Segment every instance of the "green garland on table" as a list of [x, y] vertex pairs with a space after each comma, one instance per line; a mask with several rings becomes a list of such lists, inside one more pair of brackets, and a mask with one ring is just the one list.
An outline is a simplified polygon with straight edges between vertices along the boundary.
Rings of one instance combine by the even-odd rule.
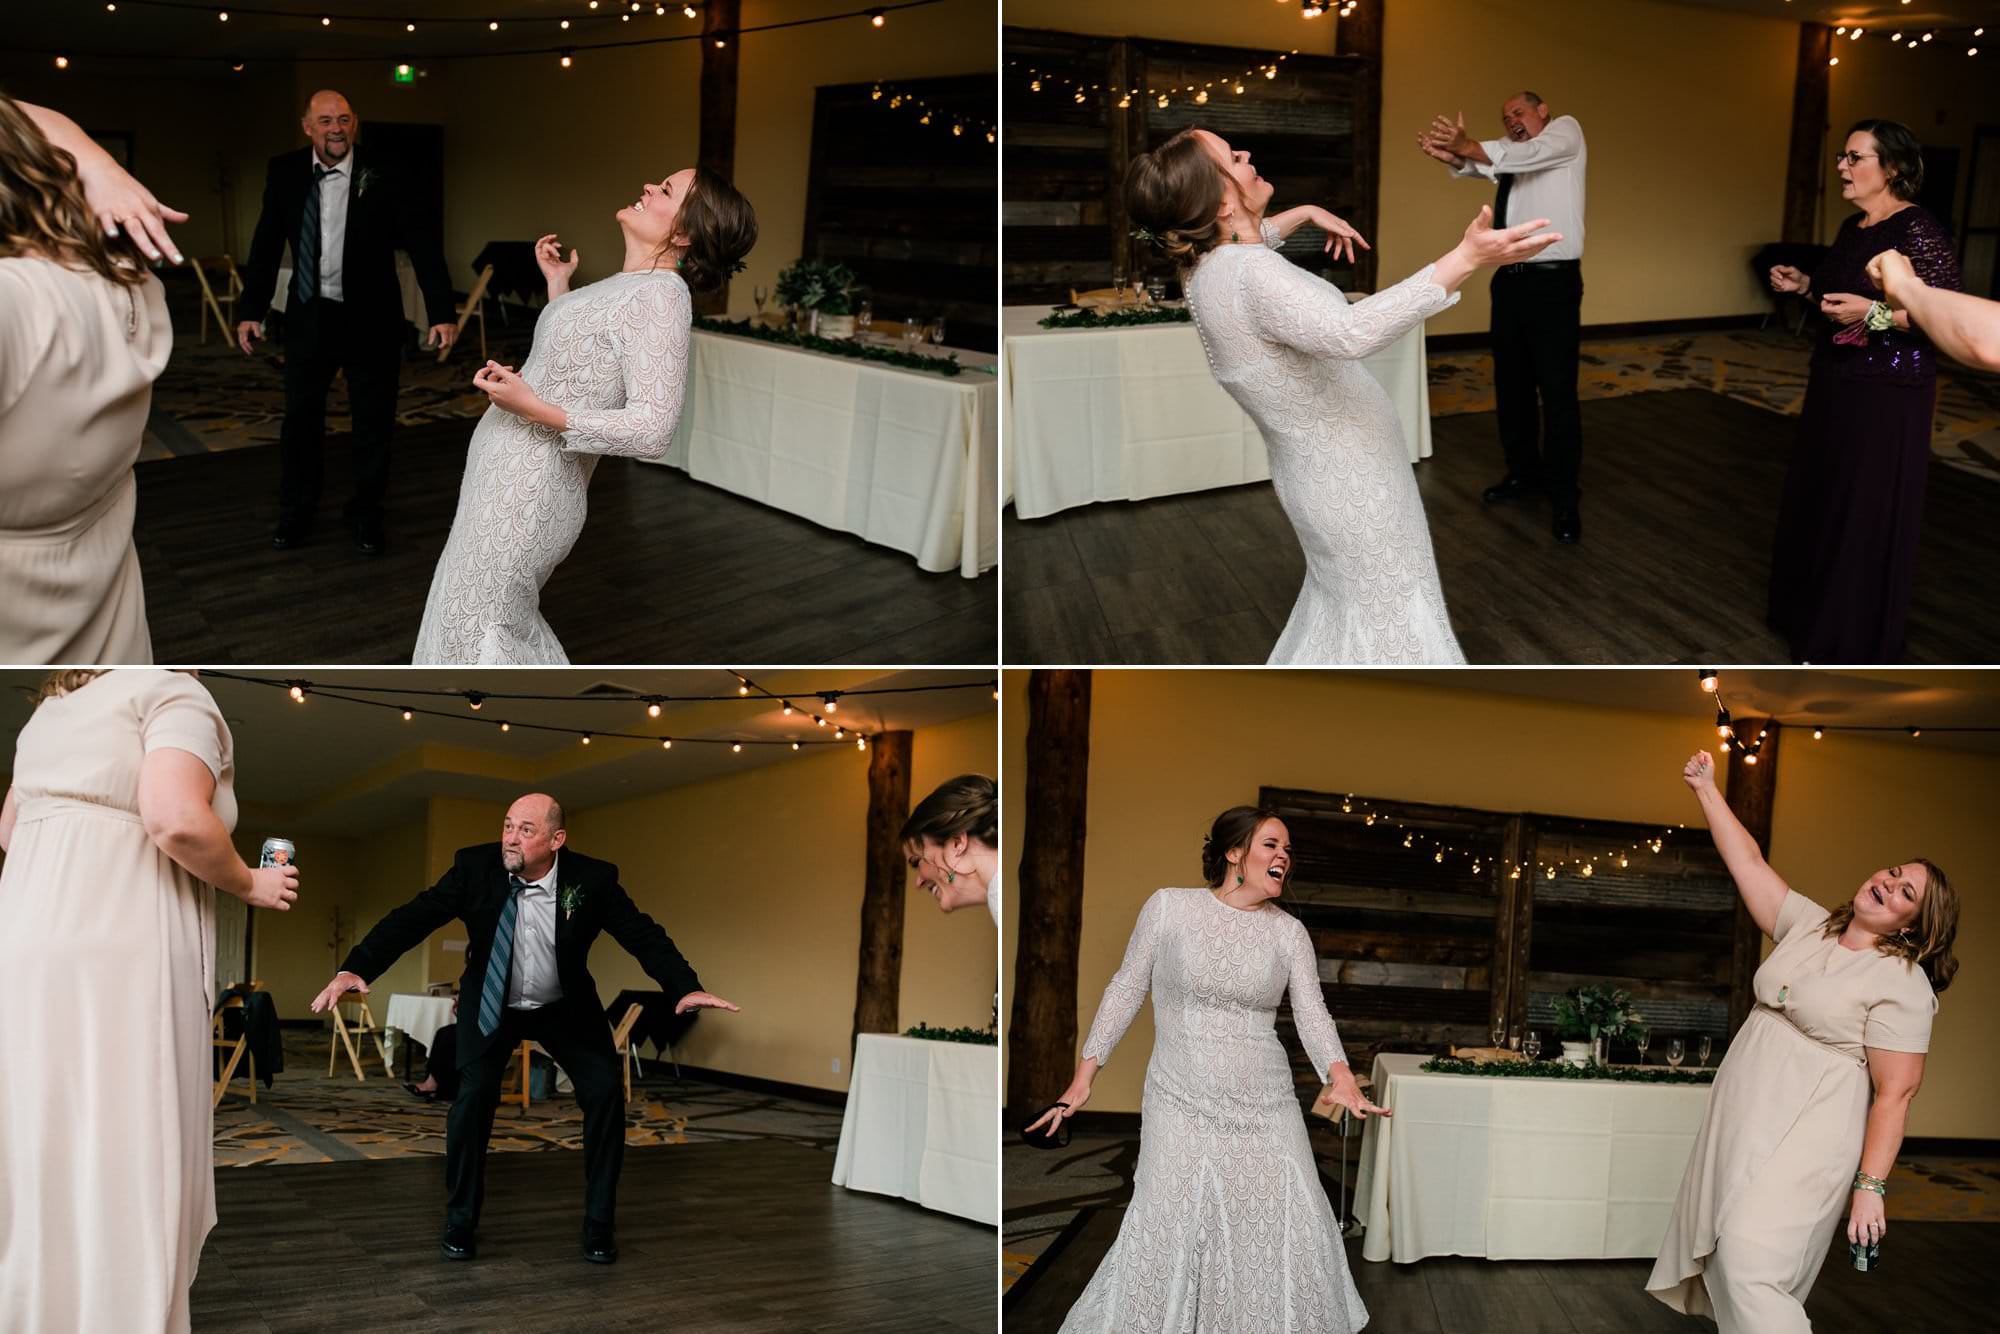
[[1433, 1058], [1419, 1067], [1423, 1072], [1488, 1077], [1525, 1077], [1675, 1084], [1710, 1084], [1716, 1075], [1713, 1070], [1683, 1072], [1669, 1068], [1580, 1067], [1554, 1061], [1502, 1061], [1483, 1064], [1468, 1060], [1448, 1058]]
[[1139, 307], [1104, 314], [1090, 308], [1067, 313], [1057, 312], [1039, 321], [1040, 327], [1051, 329], [1072, 328], [1102, 328], [1191, 322], [1191, 314], [1186, 308], [1156, 307]]
[[746, 337], [759, 341], [795, 347], [811, 351], [955, 377], [963, 371], [955, 353], [942, 356], [929, 356], [832, 339], [756, 324], [749, 320], [733, 321], [698, 316], [692, 323], [696, 329], [717, 334]]
[[984, 1030], [965, 1027], [949, 1029], [933, 1028], [921, 1022], [905, 1031], [904, 1036], [926, 1040], [997, 1046], [997, 1033], [991, 1030]]

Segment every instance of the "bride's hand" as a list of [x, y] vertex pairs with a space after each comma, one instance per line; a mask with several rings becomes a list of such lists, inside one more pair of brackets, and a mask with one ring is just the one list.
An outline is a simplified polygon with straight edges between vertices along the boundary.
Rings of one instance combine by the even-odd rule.
[[1354, 247], [1357, 242], [1363, 248], [1372, 248], [1359, 232], [1343, 219], [1322, 208], [1311, 206], [1308, 215], [1309, 219], [1327, 234], [1324, 252], [1338, 256], [1343, 255], [1348, 263], [1353, 264], [1355, 257]]
[[1024, 1129], [1028, 1132], [1034, 1132], [1045, 1127], [1052, 1137], [1058, 1132], [1062, 1121], [1074, 1116], [1090, 1098], [1091, 1088], [1089, 1083], [1078, 1080], [1073, 1082], [1052, 1107]]
[[1316, 1105], [1324, 1107], [1337, 1104], [1344, 1107], [1360, 1121], [1370, 1115], [1393, 1116], [1393, 1111], [1375, 1105], [1363, 1095], [1351, 1070], [1343, 1064], [1335, 1067], [1333, 1077], [1320, 1093]]
[[1503, 229], [1492, 228], [1492, 207], [1484, 205], [1465, 231], [1459, 250], [1474, 267], [1490, 267], [1521, 262], [1532, 258], [1548, 246], [1563, 239], [1561, 233], [1541, 231], [1549, 225], [1549, 219], [1541, 218]]
[[473, 385], [487, 394], [492, 405], [529, 420], [552, 426], [558, 430], [566, 428], [566, 417], [561, 421], [555, 420], [562, 412], [538, 397], [513, 369], [489, 359], [474, 376]]
[[567, 284], [578, 266], [578, 254], [573, 247], [566, 262], [562, 258], [562, 251], [557, 234], [548, 234], [539, 238], [535, 244], [535, 256], [537, 263], [547, 282]]

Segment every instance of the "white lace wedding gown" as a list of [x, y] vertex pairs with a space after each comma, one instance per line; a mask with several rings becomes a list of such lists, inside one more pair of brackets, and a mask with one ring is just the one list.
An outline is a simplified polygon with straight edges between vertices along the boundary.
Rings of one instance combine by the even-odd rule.
[[1369, 1318], [1349, 1273], [1329, 1201], [1318, 1178], [1286, 1051], [1274, 1032], [1275, 1007], [1288, 988], [1300, 1041], [1321, 1074], [1345, 1056], [1322, 995], [1313, 948], [1303, 924], [1273, 905], [1250, 911], [1229, 907], [1204, 889], [1160, 889], [1145, 903], [1119, 969], [1107, 987], [1081, 1055], [1104, 1062], [1152, 991], [1155, 1039], [1143, 1093], [1141, 1142], [1132, 1199], [1115, 1242], [1062, 1326], [1063, 1334], [1352, 1334]]
[[1459, 664], [1465, 661], [1450, 626], [1420, 497], [1394, 404], [1359, 361], [1460, 299], [1432, 282], [1433, 265], [1374, 295], [1349, 304], [1341, 290], [1276, 254], [1277, 229], [1265, 223], [1265, 246], [1223, 245], [1205, 254], [1186, 282], [1187, 300], [1216, 380], [1258, 425], [1266, 445], [1276, 495], [1294, 526], [1308, 563], [1304, 586], [1268, 662], [1289, 665], [1378, 664]]
[[487, 409], [472, 438], [455, 518], [432, 583], [413, 655], [414, 663], [535, 665], [568, 663], [559, 639], [539, 611], [539, 590], [571, 549], [585, 524], [587, 487], [600, 455], [617, 454], [657, 460], [671, 443], [681, 410], [690, 350], [692, 311], [690, 292], [678, 272], [659, 270], [615, 275], [559, 296], [542, 310], [521, 376], [536, 395], [567, 410], [569, 429], [559, 432], [494, 406]]

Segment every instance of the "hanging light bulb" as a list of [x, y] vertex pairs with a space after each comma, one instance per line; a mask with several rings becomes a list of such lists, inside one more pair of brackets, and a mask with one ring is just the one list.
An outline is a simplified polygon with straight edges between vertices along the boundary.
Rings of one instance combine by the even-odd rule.
[[466, 697], [470, 709], [474, 711], [480, 710], [486, 697], [484, 693], [476, 691], [467, 691]]
[[647, 710], [646, 711], [649, 718], [657, 718], [661, 715], [662, 709], [661, 702], [656, 699], [648, 700]]
[[1715, 693], [1718, 683], [1718, 675], [1715, 669], [1701, 669], [1698, 674], [1700, 688], [1707, 693]]
[[591, 734], [585, 733], [581, 736], [580, 741], [583, 746], [589, 746], [592, 741]]
[[401, 716], [403, 721], [408, 722], [413, 720], [414, 714], [412, 710], [406, 708], [402, 711]]
[[870, 11], [868, 16], [871, 26], [877, 29], [884, 28], [886, 21], [886, 15], [884, 10], [879, 7]]
[[1824, 729], [1816, 726], [1812, 731], [1812, 739], [1816, 741], [1821, 740], [1824, 734]]
[[741, 753], [743, 748], [741, 742], [732, 743], [732, 753]]
[[294, 684], [290, 686], [288, 693], [291, 699], [296, 703], [303, 703], [305, 696], [305, 692], [302, 686], [298, 684]]
[[501, 732], [506, 733], [511, 731], [511, 723], [506, 720], [501, 720], [498, 725]]
[[673, 745], [671, 738], [662, 737], [661, 740], [663, 750], [671, 750]]

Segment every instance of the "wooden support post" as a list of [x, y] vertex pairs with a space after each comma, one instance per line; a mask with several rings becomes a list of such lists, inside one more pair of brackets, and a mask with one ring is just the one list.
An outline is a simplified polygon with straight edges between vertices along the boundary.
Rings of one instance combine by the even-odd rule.
[[1800, 25], [1781, 238], [1786, 243], [1816, 243], [1829, 106], [1830, 59], [1833, 36], [1828, 25], [1806, 21]]
[[870, 747], [865, 879], [855, 1008], [849, 1051], [861, 1032], [900, 1032], [899, 1009], [907, 866], [898, 834], [909, 813], [912, 732], [903, 729], [882, 734]]
[[[1335, 37], [1337, 54], [1359, 57], [1366, 62], [1355, 103], [1355, 180], [1379, 181], [1384, 44], [1383, 9], [1390, 0], [1376, 0], [1357, 7], [1349, 16], [1338, 19]], [[1368, 190], [1348, 220], [1365, 237], [1376, 238], [1378, 229], [1377, 190]], [[1364, 291], [1374, 291], [1377, 283], [1376, 251], [1357, 249], [1354, 266], [1356, 287]]]
[[1107, 116], [1111, 125], [1108, 139], [1106, 211], [1112, 234], [1113, 273], [1129, 274], [1135, 285], [1142, 281], [1141, 272], [1152, 255], [1136, 243], [1130, 237], [1131, 220], [1124, 193], [1126, 175], [1133, 158], [1146, 152], [1143, 103], [1122, 110], [1115, 101], [1123, 89], [1132, 86], [1133, 44], [1127, 39], [1112, 42], [1107, 61]]
[[[699, 117], [698, 169], [733, 181], [741, 17], [741, 0], [705, 0], [704, 11]], [[714, 292], [694, 295], [695, 313], [713, 315], [726, 314], [728, 299], [728, 279]]]
[[1489, 1023], [1504, 1022], [1509, 1033], [1524, 1037], [1527, 1025], [1529, 963], [1532, 933], [1534, 882], [1531, 876], [1511, 878], [1521, 859], [1525, 838], [1523, 817], [1516, 816], [1507, 820], [1500, 861], [1489, 868], [1496, 888]]
[[[1778, 721], [1746, 719], [1735, 722], [1738, 735], [1754, 738], [1760, 730], [1766, 732], [1756, 765], [1749, 764], [1742, 752], [1732, 745], [1729, 754], [1725, 802], [1757, 842], [1759, 849], [1768, 857], [1781, 735]], [[1733, 940], [1728, 1032], [1731, 1039], [1747, 1017], [1753, 1002], [1751, 983], [1762, 957], [1762, 933], [1738, 896], [1736, 907]]]
[[1077, 1056], [1077, 972], [1082, 910], [1092, 675], [1088, 670], [1037, 670], [1029, 674], [1026, 772], [1017, 786], [1024, 838], [1017, 878], [1019, 901], [1015, 971], [1010, 1010], [1007, 1106], [1011, 1119], [1039, 1110], [1070, 1083]]

